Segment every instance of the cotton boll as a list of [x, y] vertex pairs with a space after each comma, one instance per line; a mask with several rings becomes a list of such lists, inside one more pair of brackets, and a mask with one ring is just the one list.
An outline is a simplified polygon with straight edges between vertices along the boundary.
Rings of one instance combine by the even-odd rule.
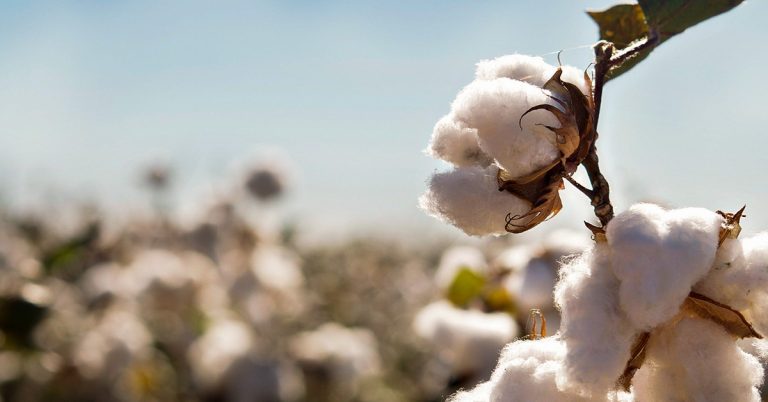
[[638, 204], [613, 219], [608, 226], [606, 234], [611, 251], [611, 260], [614, 272], [621, 282], [619, 296], [622, 308], [636, 328], [647, 331], [673, 317], [695, 283], [704, 277], [714, 262], [722, 219], [719, 215], [705, 209], [691, 208], [665, 211], [661, 207], [650, 204]]
[[558, 105], [544, 90], [530, 84], [505, 78], [492, 80], [478, 80], [470, 84], [460, 92], [451, 107], [457, 121], [477, 130], [480, 147], [514, 178], [522, 177], [550, 165], [560, 157], [555, 134], [542, 125], [558, 127], [559, 123], [552, 113], [542, 110], [533, 111], [520, 120], [521, 116], [532, 107], [543, 104]]
[[255, 345], [255, 340], [249, 328], [243, 323], [235, 319], [226, 317], [219, 317], [214, 320], [204, 334], [194, 342], [188, 350], [187, 357], [193, 373], [197, 381], [205, 388], [211, 389], [219, 386], [230, 368], [240, 359], [248, 355]]
[[745, 401], [760, 402], [760, 397], [757, 387], [762, 383], [763, 370], [756, 358], [740, 350], [734, 340], [722, 327], [710, 321], [696, 318], [685, 318], [653, 333], [648, 348], [646, 361], [636, 374], [632, 385], [636, 402], [673, 401]]
[[309, 373], [316, 373], [319, 368], [323, 376], [328, 375], [339, 393], [347, 395], [354, 394], [358, 391], [360, 381], [368, 377], [376, 375], [381, 371], [381, 363], [376, 339], [371, 331], [363, 328], [347, 328], [335, 323], [326, 323], [314, 331], [297, 334], [291, 339], [289, 348], [300, 364], [309, 369]]
[[528, 263], [522, 276], [520, 287], [515, 295], [517, 296], [521, 309], [525, 311], [536, 308], [541, 309], [548, 309], [552, 307], [553, 301], [553, 291], [556, 280], [556, 268], [552, 266], [551, 262], [542, 258], [535, 258]]
[[492, 158], [481, 149], [478, 143], [477, 130], [466, 127], [462, 122], [456, 121], [453, 115], [449, 114], [440, 119], [435, 125], [430, 143], [427, 151], [432, 157], [442, 159], [457, 166], [476, 166], [487, 167], [492, 162]]
[[449, 288], [457, 274], [462, 269], [468, 269], [476, 273], [481, 274], [487, 271], [487, 264], [484, 255], [479, 249], [468, 246], [455, 246], [443, 252], [438, 268], [435, 274], [435, 281], [440, 289], [445, 290]]
[[619, 306], [619, 282], [611, 270], [610, 261], [610, 252], [606, 244], [599, 244], [561, 268], [561, 277], [555, 289], [555, 301], [561, 311], [560, 335], [568, 352], [564, 358], [562, 375], [558, 375], [558, 384], [579, 394], [596, 396], [603, 395], [612, 388], [622, 373], [630, 355], [630, 351], [637, 332], [632, 327], [626, 316]]
[[515, 338], [518, 333], [518, 328], [512, 317], [505, 313], [484, 313], [479, 311], [458, 309], [446, 301], [438, 301], [430, 304], [422, 309], [417, 315], [414, 321], [414, 330], [420, 336], [431, 341], [435, 348], [452, 367], [455, 375], [467, 375], [477, 380], [487, 378], [495, 365], [500, 351], [505, 344]]
[[[530, 203], [507, 192], [499, 191], [497, 180], [498, 168], [492, 166], [485, 169], [474, 167], [457, 168], [452, 171], [434, 174], [430, 181], [428, 190], [419, 200], [421, 208], [431, 215], [452, 224], [462, 230], [467, 234], [479, 236], [491, 234], [499, 235], [507, 233], [505, 229], [507, 214], [514, 216], [527, 213], [531, 207]], [[525, 222], [521, 221], [516, 223], [521, 224]]]
[[299, 265], [298, 257], [294, 255], [287, 250], [276, 246], [263, 246], [256, 249], [252, 255], [251, 266], [253, 272], [259, 282], [269, 288], [288, 293], [297, 291], [304, 283], [304, 277]]

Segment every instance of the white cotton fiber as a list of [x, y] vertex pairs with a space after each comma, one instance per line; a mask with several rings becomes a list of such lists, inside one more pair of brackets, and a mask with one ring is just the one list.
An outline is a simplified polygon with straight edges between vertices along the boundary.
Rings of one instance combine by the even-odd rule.
[[513, 318], [505, 313], [485, 313], [480, 311], [459, 309], [445, 301], [438, 301], [430, 304], [422, 309], [417, 315], [414, 321], [414, 330], [421, 337], [430, 340], [434, 347], [451, 366], [454, 373], [473, 376], [479, 379], [487, 377], [495, 365], [500, 352], [504, 345], [516, 337], [518, 333], [518, 328]]
[[498, 191], [497, 177], [498, 169], [492, 166], [485, 169], [474, 167], [457, 168], [452, 171], [434, 174], [430, 180], [428, 190], [419, 200], [421, 208], [431, 215], [452, 224], [470, 235], [505, 234], [506, 214], [519, 215], [527, 213], [530, 209], [530, 203], [507, 192]]
[[735, 343], [733, 337], [717, 324], [707, 320], [696, 318], [685, 318], [680, 321], [661, 328], [653, 333], [647, 349], [647, 357], [644, 364], [636, 374], [633, 381], [633, 392], [636, 402], [679, 401], [718, 402], [725, 401], [760, 402], [758, 387], [762, 383], [763, 369], [756, 358], [742, 351]]
[[575, 402], [600, 401], [605, 400], [605, 396], [600, 397], [588, 398], [569, 393], [558, 386], [556, 378], [561, 369], [562, 360], [567, 348], [556, 336], [542, 339], [527, 341], [517, 341], [508, 345], [502, 353], [499, 363], [488, 382], [481, 384], [473, 390], [456, 394], [449, 402]]
[[438, 268], [435, 274], [435, 282], [441, 290], [446, 290], [453, 282], [458, 272], [463, 269], [468, 269], [481, 275], [487, 271], [487, 264], [484, 255], [479, 249], [469, 246], [456, 246], [450, 248], [443, 252]]
[[561, 311], [560, 335], [567, 350], [564, 358], [562, 375], [558, 379], [558, 383], [563, 387], [578, 393], [595, 397], [606, 393], [621, 375], [630, 356], [631, 346], [637, 334], [618, 304], [619, 282], [611, 270], [608, 247], [604, 244], [597, 244], [594, 249], [587, 251], [581, 256], [561, 268], [561, 278], [555, 290], [555, 300]]
[[621, 282], [619, 297], [622, 308], [636, 329], [649, 330], [673, 317], [695, 283], [705, 276], [714, 261], [722, 218], [713, 212], [698, 208], [690, 208], [667, 211], [658, 206], [650, 204], [638, 204], [613, 219], [607, 227], [607, 237], [611, 252], [611, 261], [614, 272]]
[[486, 167], [492, 163], [493, 159], [480, 148], [476, 129], [467, 127], [461, 122], [456, 120], [452, 114], [449, 114], [440, 119], [435, 125], [430, 143], [427, 152], [430, 156], [444, 160], [458, 166], [477, 166]]
[[718, 251], [715, 262], [709, 274], [694, 287], [696, 291], [738, 310], [750, 319], [757, 330], [764, 335], [768, 335], [768, 278], [768, 233], [762, 233], [751, 237], [742, 239], [729, 239], [725, 241]]
[[514, 178], [525, 176], [549, 165], [558, 159], [560, 155], [554, 133], [542, 125], [559, 127], [559, 122], [550, 112], [539, 110], [530, 113], [520, 120], [521, 116], [532, 107], [543, 104], [558, 105], [543, 89], [524, 82], [503, 78], [491, 80], [478, 80], [470, 84], [460, 92], [452, 105], [452, 110], [457, 120], [469, 127], [476, 129], [480, 147]]
[[[477, 64], [476, 77], [479, 80], [492, 80], [498, 78], [508, 78], [526, 82], [538, 87], [542, 87], [554, 74], [557, 67], [547, 63], [540, 57], [531, 56], [525, 55], [516, 54], [499, 57], [491, 60], [483, 60]], [[575, 85], [586, 95], [591, 91], [591, 89], [584, 78], [584, 71], [571, 66], [562, 66], [563, 73], [560, 79]]]

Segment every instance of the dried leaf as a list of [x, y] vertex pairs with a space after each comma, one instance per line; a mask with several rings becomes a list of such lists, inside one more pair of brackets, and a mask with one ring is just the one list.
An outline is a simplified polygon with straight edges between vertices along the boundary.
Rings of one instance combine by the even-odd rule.
[[646, 357], [647, 344], [650, 338], [650, 333], [646, 332], [637, 337], [631, 349], [631, 355], [625, 367], [624, 371], [617, 381], [618, 386], [624, 390], [629, 391], [632, 379], [637, 370], [641, 367]]
[[727, 305], [716, 301], [708, 297], [695, 292], [691, 292], [683, 304], [682, 310], [686, 312], [702, 318], [710, 320], [722, 326], [726, 331], [735, 336], [740, 338], [751, 337], [762, 339], [762, 335], [759, 334], [740, 312]]

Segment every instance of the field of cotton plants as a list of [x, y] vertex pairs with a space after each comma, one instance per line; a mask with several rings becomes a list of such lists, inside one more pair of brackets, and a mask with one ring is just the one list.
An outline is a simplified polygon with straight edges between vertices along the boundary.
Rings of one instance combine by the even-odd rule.
[[[181, 21], [175, 8], [164, 4], [37, 7], [0, 4], [0, 47], [21, 58], [17, 64], [0, 61], [0, 109], [0, 131], [13, 133], [14, 139], [0, 138], [0, 158], [23, 173], [0, 179], [0, 402], [54, 401], [327, 402], [768, 402], [768, 232], [741, 229], [767, 221], [762, 206], [732, 200], [764, 200], [762, 165], [744, 165], [745, 155], [760, 155], [760, 137], [737, 137], [727, 150], [710, 135], [761, 129], [766, 126], [761, 75], [750, 76], [750, 63], [731, 62], [713, 79], [695, 66], [626, 74], [682, 50], [666, 44], [681, 36], [709, 33], [698, 45], [716, 44], [721, 35], [692, 29], [744, 8], [741, 0], [640, 0], [587, 11], [594, 42], [532, 56], [513, 49], [468, 63], [459, 82], [444, 83], [443, 45], [487, 55], [490, 49], [449, 35], [462, 26], [493, 44], [495, 11], [475, 15], [458, 5], [440, 4], [442, 23], [431, 8], [359, 10], [354, 5], [236, 4], [218, 8], [190, 1], [194, 23]], [[422, 111], [423, 93], [445, 104], [411, 149], [411, 136], [380, 135]], [[545, 28], [527, 4], [515, 21], [516, 46], [549, 35], [564, 41], [570, 33], [557, 23]], [[134, 141], [164, 141], [171, 160], [122, 166]], [[675, 104], [656, 94], [677, 80], [692, 79], [691, 98]], [[724, 209], [679, 206], [689, 185], [692, 198], [710, 191]], [[664, 106], [651, 118], [622, 105], [636, 97]], [[414, 159], [430, 161], [416, 193], [393, 184], [414, 180]], [[651, 124], [639, 136], [651, 146], [613, 132], [633, 124]], [[572, 1], [547, 9], [547, 18], [560, 22]], [[588, 51], [588, 65], [568, 65], [576, 51]], [[83, 190], [105, 180], [108, 199]], [[397, 209], [403, 198], [428, 226]], [[406, 57], [398, 63], [372, 54], [394, 50]], [[637, 175], [614, 167], [643, 160]], [[614, 156], [614, 150], [636, 147], [642, 155]], [[138, 59], [114, 50], [134, 46]], [[119, 176], [131, 170], [132, 190]], [[618, 86], [639, 76], [647, 83]], [[430, 77], [412, 72], [422, 63]], [[245, 142], [258, 153], [243, 155]], [[92, 144], [76, 151], [78, 139]], [[586, 217], [571, 222], [581, 207]], [[681, 134], [698, 122], [694, 135]]]

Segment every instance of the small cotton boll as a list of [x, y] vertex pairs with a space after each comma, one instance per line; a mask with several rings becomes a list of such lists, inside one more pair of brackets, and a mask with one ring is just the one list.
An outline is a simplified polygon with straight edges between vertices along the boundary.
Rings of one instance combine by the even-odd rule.
[[481, 274], [487, 271], [487, 265], [484, 254], [478, 249], [468, 246], [458, 246], [447, 249], [443, 253], [438, 268], [435, 274], [435, 281], [440, 289], [445, 290], [449, 288], [457, 274], [462, 269], [469, 269], [476, 273]]
[[492, 158], [481, 149], [478, 143], [477, 130], [466, 127], [463, 123], [456, 121], [453, 115], [449, 114], [440, 119], [435, 125], [430, 143], [427, 152], [432, 157], [441, 159], [451, 163], [457, 166], [477, 166], [486, 167], [492, 163]]
[[614, 272], [621, 282], [619, 293], [621, 306], [635, 327], [645, 332], [673, 317], [679, 310], [680, 306], [688, 295], [693, 285], [705, 276], [714, 262], [717, 249], [722, 217], [713, 212], [699, 208], [689, 208], [666, 211], [658, 206], [650, 204], [639, 204], [633, 206], [627, 211], [616, 216], [608, 226], [606, 235], [611, 251], [611, 259]]
[[596, 396], [603, 395], [614, 386], [615, 382], [622, 373], [629, 358], [631, 347], [637, 333], [618, 304], [619, 296], [619, 282], [611, 270], [610, 261], [610, 252], [606, 244], [599, 244], [562, 267], [560, 271], [561, 277], [555, 289], [555, 300], [561, 311], [560, 335], [568, 351], [564, 358], [562, 374], [558, 376], [558, 384], [579, 394]]
[[381, 365], [376, 338], [371, 331], [363, 328], [347, 328], [335, 323], [325, 323], [315, 331], [299, 333], [290, 340], [290, 349], [293, 355], [303, 364], [309, 364], [315, 367], [324, 367], [332, 377], [333, 381], [341, 383], [354, 391], [360, 380], [366, 377], [378, 374], [381, 369]]
[[439, 301], [430, 304], [423, 308], [417, 315], [414, 321], [414, 330], [420, 336], [431, 341], [436, 349], [452, 367], [455, 374], [468, 375], [476, 379], [487, 378], [495, 365], [500, 351], [505, 344], [515, 338], [518, 333], [518, 328], [512, 317], [505, 313], [484, 313], [479, 311], [458, 309], [446, 301]]
[[731, 401], [760, 402], [758, 389], [763, 379], [763, 369], [756, 358], [742, 351], [735, 343], [733, 337], [717, 324], [707, 320], [695, 318], [684, 318], [678, 322], [662, 328], [654, 333], [648, 346], [646, 361], [636, 374], [632, 383], [636, 402], [675, 401]]
[[541, 309], [548, 309], [552, 307], [553, 303], [553, 291], [556, 281], [556, 267], [551, 266], [551, 262], [541, 258], [537, 258], [530, 261], [527, 265], [523, 274], [519, 289], [516, 294], [520, 307], [525, 311], [536, 308]]
[[224, 376], [233, 364], [248, 354], [255, 344], [255, 340], [249, 328], [238, 320], [222, 317], [214, 320], [204, 334], [194, 342], [188, 350], [187, 358], [197, 381], [205, 388], [210, 388], [219, 386]]
[[298, 290], [304, 283], [304, 277], [299, 265], [298, 257], [286, 250], [276, 246], [263, 246], [257, 248], [252, 255], [251, 264], [252, 271], [261, 284], [269, 288], [286, 292], [290, 292]]
[[503, 78], [487, 81], [475, 81], [463, 89], [452, 104], [452, 110], [457, 120], [469, 127], [477, 130], [480, 147], [514, 178], [522, 177], [550, 165], [560, 157], [555, 134], [542, 125], [557, 127], [561, 125], [551, 112], [540, 110], [529, 113], [520, 121], [521, 116], [532, 107], [544, 104], [559, 106], [543, 89], [524, 82]]
[[498, 235], [507, 233], [506, 228], [506, 218], [509, 213], [513, 216], [526, 214], [531, 208], [530, 203], [505, 191], [499, 191], [497, 180], [498, 168], [492, 166], [485, 169], [474, 167], [457, 168], [452, 171], [434, 174], [430, 180], [428, 190], [419, 200], [420, 207], [433, 216], [449, 223], [463, 230], [466, 234], [479, 236], [491, 234]]

